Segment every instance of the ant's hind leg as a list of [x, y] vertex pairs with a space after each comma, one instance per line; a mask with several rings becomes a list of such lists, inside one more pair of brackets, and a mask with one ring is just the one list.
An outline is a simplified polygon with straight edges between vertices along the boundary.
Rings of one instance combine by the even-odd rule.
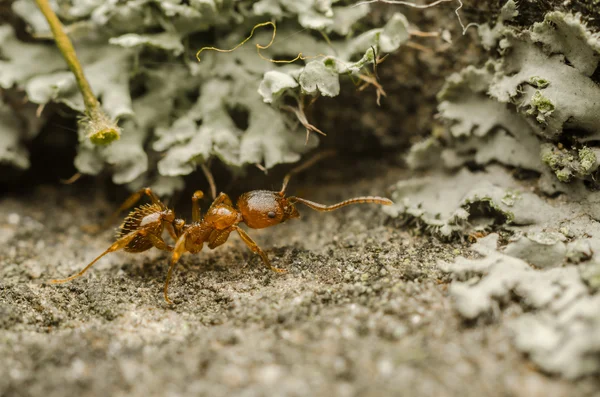
[[165, 226], [165, 228], [170, 236], [176, 241], [178, 237], [177, 238], [177, 234], [174, 228], [172, 223], [166, 223]]
[[153, 234], [148, 234], [147, 236], [148, 238], [151, 242], [154, 247], [158, 249], [163, 251], [172, 252], [174, 248], [166, 243], [162, 238]]
[[145, 234], [144, 229], [139, 231], [134, 231], [126, 235], [115, 242], [109, 248], [96, 258], [78, 273], [74, 275], [64, 279], [59, 279], [51, 280], [50, 283], [53, 284], [65, 283], [81, 276], [101, 258], [107, 254], [124, 248], [137, 236], [141, 234]]
[[151, 200], [153, 204], [158, 204], [161, 208], [166, 209], [166, 207], [160, 200], [156, 195], [150, 188], [146, 187], [130, 195], [114, 213], [103, 223], [100, 226], [96, 225], [89, 225], [85, 226], [84, 231], [91, 233], [96, 233], [100, 231], [108, 228], [118, 217], [121, 212], [130, 208], [136, 204], [144, 195], [147, 195]]
[[157, 195], [148, 187], [142, 189], [130, 195], [123, 203], [119, 209], [119, 211], [125, 210], [131, 207], [137, 203], [143, 196], [143, 195], [147, 195], [151, 200], [155, 204], [163, 205]]
[[107, 226], [115, 220], [121, 212], [126, 210], [132, 207], [145, 195], [149, 197], [153, 204], [158, 204], [161, 208], [165, 209], [165, 206], [151, 189], [151, 188], [146, 187], [130, 195], [122, 204], [111, 216], [107, 221], [108, 225]]
[[266, 254], [251, 238], [244, 230], [237, 226], [232, 226], [238, 233], [244, 242], [251, 250], [259, 255], [262, 259], [264, 264], [271, 270], [278, 273], [285, 273], [287, 270], [272, 266]]
[[186, 250], [186, 243], [187, 235], [185, 232], [177, 241], [173, 250], [172, 251], [173, 253], [170, 265], [168, 271], [164, 287], [164, 297], [165, 301], [169, 304], [173, 303], [168, 296], [168, 288], [172, 275], [174, 269], [181, 256]]

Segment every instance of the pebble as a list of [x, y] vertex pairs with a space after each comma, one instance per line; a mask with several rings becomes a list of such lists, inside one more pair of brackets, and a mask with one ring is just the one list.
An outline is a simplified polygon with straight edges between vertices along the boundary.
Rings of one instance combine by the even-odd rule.
[[7, 220], [9, 224], [14, 225], [18, 225], [20, 222], [20, 215], [16, 213], [12, 213], [7, 216]]

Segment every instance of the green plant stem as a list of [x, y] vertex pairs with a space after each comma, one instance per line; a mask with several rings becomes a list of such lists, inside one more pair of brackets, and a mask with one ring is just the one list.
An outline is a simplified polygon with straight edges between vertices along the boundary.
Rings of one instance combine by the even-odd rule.
[[49, 24], [57, 46], [63, 56], [75, 78], [79, 89], [82, 94], [88, 120], [84, 120], [85, 127], [88, 131], [88, 136], [93, 143], [98, 144], [107, 144], [120, 137], [120, 130], [103, 111], [98, 100], [95, 96], [89, 83], [84, 74], [83, 70], [71, 41], [65, 32], [62, 24], [55, 13], [50, 6], [47, 0], [35, 0], [40, 10], [45, 17]]

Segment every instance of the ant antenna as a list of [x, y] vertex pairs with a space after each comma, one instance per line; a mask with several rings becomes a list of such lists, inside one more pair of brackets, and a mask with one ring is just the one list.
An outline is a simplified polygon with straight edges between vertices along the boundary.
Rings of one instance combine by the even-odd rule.
[[346, 200], [336, 204], [330, 205], [326, 205], [314, 202], [304, 199], [297, 197], [292, 196], [288, 198], [288, 202], [295, 203], [297, 202], [305, 205], [312, 209], [322, 212], [326, 212], [333, 211], [342, 207], [354, 204], [372, 203], [376, 204], [387, 205], [392, 205], [393, 203], [390, 199], [374, 196], [366, 196], [358, 197]]
[[283, 197], [288, 184], [292, 176], [301, 172], [318, 162], [325, 158], [330, 157], [337, 153], [333, 150], [326, 150], [318, 153], [308, 160], [302, 164], [291, 170], [284, 178], [282, 187], [279, 193], [279, 195]]

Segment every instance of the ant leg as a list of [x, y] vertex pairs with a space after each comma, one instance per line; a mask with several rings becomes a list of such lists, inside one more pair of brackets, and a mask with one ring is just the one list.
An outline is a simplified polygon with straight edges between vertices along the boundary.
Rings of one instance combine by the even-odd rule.
[[156, 195], [150, 188], [146, 187], [130, 195], [116, 211], [100, 226], [88, 226], [87, 231], [94, 233], [107, 228], [116, 220], [121, 212], [133, 206], [145, 195], [149, 197], [154, 204], [158, 204], [161, 208], [166, 209], [165, 205], [162, 203]]
[[231, 200], [228, 195], [222, 192], [221, 192], [213, 202], [210, 207], [209, 209], [217, 205], [221, 204], [225, 204], [230, 206], [234, 206]]
[[133, 206], [146, 194], [151, 200], [153, 204], [157, 204], [164, 209], [165, 207], [164, 205], [156, 195], [150, 188], [146, 187], [134, 193], [127, 198], [119, 208], [113, 215], [112, 218], [116, 218], [119, 214], [121, 212]]
[[168, 271], [164, 287], [164, 297], [165, 301], [169, 304], [173, 303], [168, 297], [168, 288], [173, 271], [178, 261], [183, 253], [186, 252], [186, 245], [187, 235], [185, 232], [177, 241], [175, 246], [172, 252], [173, 252], [172, 259]]
[[251, 238], [245, 231], [235, 224], [232, 228], [236, 230], [244, 242], [251, 250], [259, 255], [262, 259], [264, 264], [271, 270], [278, 273], [285, 273], [287, 270], [279, 268], [272, 266], [266, 254]]
[[209, 242], [208, 246], [210, 249], [214, 249], [219, 246], [223, 244], [227, 241], [232, 230], [231, 228], [227, 228], [229, 229], [219, 230], [214, 230], [210, 235], [208, 241]]
[[173, 251], [173, 247], [169, 245], [161, 238], [160, 237], [153, 234], [148, 234], [147, 236], [151, 242], [154, 247], [160, 250], [165, 251], [171, 252]]
[[172, 224], [170, 223], [166, 223], [165, 226], [166, 229], [169, 234], [175, 241], [178, 239], [177, 234]]
[[101, 258], [107, 254], [118, 250], [124, 248], [136, 237], [141, 234], [143, 235], [146, 234], [146, 230], [138, 230], [130, 233], [121, 238], [114, 243], [105, 251], [97, 257], [89, 264], [78, 273], [74, 275], [64, 279], [59, 279], [51, 280], [50, 283], [53, 284], [65, 283], [81, 276]]
[[204, 193], [200, 190], [198, 190], [193, 194], [192, 199], [192, 221], [195, 222], [200, 222], [201, 218], [201, 213], [198, 201], [204, 197]]

